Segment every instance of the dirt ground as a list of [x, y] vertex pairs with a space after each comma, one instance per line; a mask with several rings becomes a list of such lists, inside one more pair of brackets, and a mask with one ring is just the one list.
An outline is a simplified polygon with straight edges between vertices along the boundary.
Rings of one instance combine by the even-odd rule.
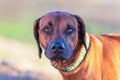
[[50, 77], [44, 74], [39, 72], [27, 71], [22, 71], [17, 68], [18, 67], [14, 67], [16, 66], [14, 65], [9, 64], [11, 63], [5, 62], [4, 61], [0, 63], [0, 80], [52, 80]]
[[44, 55], [45, 54], [43, 54], [41, 59], [39, 59], [37, 50], [37, 46], [14, 40], [7, 39], [2, 37], [0, 37], [0, 80], [62, 80], [61, 76], [57, 70], [51, 66], [50, 62], [49, 61]]

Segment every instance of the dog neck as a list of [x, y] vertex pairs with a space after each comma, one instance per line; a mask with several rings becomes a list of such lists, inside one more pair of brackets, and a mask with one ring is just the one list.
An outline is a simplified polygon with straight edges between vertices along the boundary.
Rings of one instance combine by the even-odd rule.
[[[86, 32], [86, 46], [84, 45], [81, 46], [81, 51], [80, 49], [79, 55], [76, 55], [77, 59], [75, 61], [73, 56], [70, 60], [69, 59], [66, 63], [65, 61], [66, 65], [71, 65], [68, 67], [61, 67], [63, 68], [59, 67], [54, 66], [56, 65], [56, 62], [52, 61], [52, 65], [57, 69], [63, 72], [69, 72], [75, 69], [81, 64], [87, 53], [87, 51], [89, 48], [90, 44], [90, 40], [88, 35]], [[57, 66], [59, 63], [59, 65], [63, 65], [61, 64], [65, 62], [64, 61], [62, 62], [57, 62]], [[69, 64], [73, 63], [72, 64], [72, 65]]]

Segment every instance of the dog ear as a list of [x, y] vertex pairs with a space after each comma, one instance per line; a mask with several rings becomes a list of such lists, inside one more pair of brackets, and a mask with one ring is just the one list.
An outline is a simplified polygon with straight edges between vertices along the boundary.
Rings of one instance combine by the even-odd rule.
[[41, 46], [40, 48], [39, 35], [38, 30], [39, 26], [39, 22], [41, 18], [37, 19], [34, 23], [34, 29], [33, 27], [34, 36], [36, 40], [38, 48], [39, 59], [40, 57], [41, 59], [42, 50]]
[[83, 22], [82, 18], [78, 17], [80, 16], [75, 15], [74, 16], [76, 19], [78, 23], [78, 38], [80, 42], [82, 41], [84, 45], [86, 50], [87, 50], [86, 41], [86, 36], [85, 38], [86, 34], [86, 31], [84, 21]]

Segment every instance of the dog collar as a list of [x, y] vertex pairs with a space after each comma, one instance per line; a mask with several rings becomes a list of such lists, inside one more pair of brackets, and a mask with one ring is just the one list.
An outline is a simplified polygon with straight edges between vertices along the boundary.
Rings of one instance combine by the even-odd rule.
[[[77, 68], [79, 65], [82, 62], [87, 52], [87, 51], [89, 49], [89, 46], [90, 46], [90, 38], [89, 38], [89, 35], [86, 33], [86, 48], [84, 47], [82, 49], [80, 53], [80, 54], [77, 60], [76, 60], [76, 62], [71, 66], [66, 68], [59, 69], [64, 72], [69, 72]], [[87, 48], [87, 49], [86, 49]]]

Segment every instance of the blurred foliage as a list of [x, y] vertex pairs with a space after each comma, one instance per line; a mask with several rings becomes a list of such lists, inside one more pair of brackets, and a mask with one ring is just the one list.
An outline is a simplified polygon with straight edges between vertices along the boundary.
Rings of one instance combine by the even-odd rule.
[[97, 34], [101, 34], [99, 35], [104, 34], [115, 33], [119, 33], [120, 31], [120, 27], [116, 27], [112, 26], [114, 27], [102, 24], [101, 25], [93, 22], [87, 21], [86, 22], [86, 29], [88, 33]]
[[[118, 14], [120, 13], [118, 1], [106, 1], [106, 2], [103, 0], [93, 0], [89, 2], [86, 0], [82, 1], [76, 0], [77, 1], [67, 0], [66, 1], [60, 0], [57, 1], [53, 0], [49, 1], [45, 0], [36, 0], [32, 1], [24, 0], [0, 0], [0, 36], [3, 36], [12, 39], [20, 40], [21, 41], [32, 42], [34, 41], [33, 34], [33, 25], [35, 20], [39, 17], [50, 11], [54, 11], [58, 10], [67, 11], [71, 13], [76, 14], [81, 16], [85, 22], [86, 27], [88, 32], [91, 33], [95, 34], [99, 34], [112, 33], [110, 32], [116, 33], [120, 32], [119, 22], [119, 18], [120, 19]], [[69, 3], [69, 5], [65, 5]]]
[[30, 23], [24, 22], [12, 22], [8, 21], [10, 22], [0, 22], [0, 27], [1, 25], [0, 30], [0, 35], [10, 38], [17, 39], [18, 40], [31, 41], [32, 39], [33, 34], [31, 33], [33, 33], [32, 30], [32, 25], [28, 24]]

